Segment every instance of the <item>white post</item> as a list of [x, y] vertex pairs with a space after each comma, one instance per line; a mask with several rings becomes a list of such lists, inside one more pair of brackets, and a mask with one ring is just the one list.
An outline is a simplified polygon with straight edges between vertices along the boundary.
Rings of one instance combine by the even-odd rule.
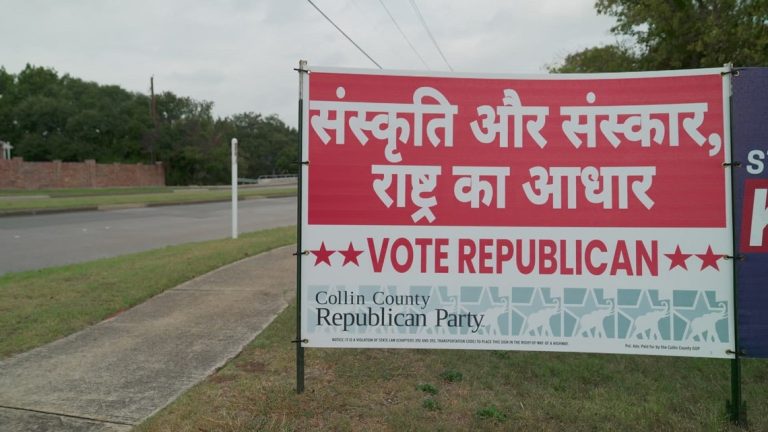
[[238, 207], [237, 183], [238, 179], [237, 156], [237, 150], [238, 140], [234, 137], [231, 141], [231, 171], [232, 175], [231, 182], [232, 193], [231, 191], [232, 203], [232, 239], [238, 239], [238, 223], [237, 219]]

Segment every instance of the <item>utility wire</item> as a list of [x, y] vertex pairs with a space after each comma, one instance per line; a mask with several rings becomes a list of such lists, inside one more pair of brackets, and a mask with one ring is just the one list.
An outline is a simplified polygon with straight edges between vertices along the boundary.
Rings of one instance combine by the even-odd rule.
[[399, 32], [406, 41], [410, 47], [413, 52], [414, 52], [426, 69], [431, 70], [423, 58], [416, 49], [415, 47], [409, 39], [405, 34], [383, 1], [384, 0], [378, 0], [386, 12]]
[[372, 62], [380, 69], [382, 69], [381, 65], [378, 63], [366, 52], [356, 43], [337, 25], [311, 0], [306, 0], [327, 20], [361, 52]]
[[450, 70], [453, 71], [453, 69], [447, 60], [439, 46], [436, 40], [429, 29], [423, 16], [417, 6], [414, 0], [409, 0], [412, 6], [419, 18], [422, 24], [429, 36], [440, 55]]

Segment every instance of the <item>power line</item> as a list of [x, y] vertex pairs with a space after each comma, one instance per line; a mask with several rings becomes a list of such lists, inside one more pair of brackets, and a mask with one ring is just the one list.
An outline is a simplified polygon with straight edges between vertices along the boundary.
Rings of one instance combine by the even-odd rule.
[[417, 6], [414, 0], [409, 0], [412, 6], [419, 18], [422, 24], [429, 36], [440, 55], [450, 70], [453, 71], [453, 69], [447, 60], [439, 46], [436, 40], [429, 29], [423, 16]]
[[397, 22], [394, 17], [384, 3], [383, 0], [379, 0], [380, 3], [385, 10], [395, 26], [405, 40], [424, 66], [429, 70], [431, 70], [423, 58], [418, 52], [407, 36], [405, 34]]
[[372, 62], [380, 69], [382, 69], [381, 65], [378, 63], [366, 52], [356, 43], [337, 25], [316, 5], [310, 0], [306, 0], [327, 20], [344, 36], [361, 52]]

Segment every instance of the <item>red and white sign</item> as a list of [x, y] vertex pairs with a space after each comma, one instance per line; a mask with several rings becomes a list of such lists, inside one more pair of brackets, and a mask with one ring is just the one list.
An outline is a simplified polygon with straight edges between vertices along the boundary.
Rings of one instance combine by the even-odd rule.
[[302, 264], [303, 335], [311, 346], [525, 349], [729, 357], [725, 351], [733, 346], [732, 264], [723, 258], [732, 254], [729, 172], [723, 166], [729, 159], [727, 81], [718, 70], [630, 74], [526, 76], [514, 77], [410, 74], [312, 68], [305, 89], [303, 155], [305, 161], [302, 235], [308, 254]]

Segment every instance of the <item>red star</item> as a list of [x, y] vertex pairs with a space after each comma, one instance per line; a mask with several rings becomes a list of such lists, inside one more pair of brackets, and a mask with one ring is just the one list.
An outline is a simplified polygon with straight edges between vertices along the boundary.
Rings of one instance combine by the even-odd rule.
[[343, 250], [337, 251], [344, 256], [343, 266], [347, 265], [348, 263], [352, 263], [359, 267], [358, 256], [364, 252], [361, 250], [355, 250], [352, 243], [350, 242], [347, 250]]
[[332, 250], [327, 250], [325, 247], [324, 242], [321, 242], [320, 249], [316, 250], [310, 250], [311, 253], [315, 255], [316, 259], [314, 265], [316, 266], [321, 263], [327, 263], [330, 267], [331, 263], [330, 260], [330, 256], [336, 252]]
[[705, 254], [696, 254], [697, 257], [702, 260], [701, 270], [708, 268], [706, 267], [711, 267], [719, 271], [719, 268], [717, 262], [723, 256], [721, 255], [714, 254], [712, 250], [711, 245], [709, 245], [707, 250]]
[[670, 254], [663, 254], [671, 260], [669, 271], [679, 266], [688, 271], [686, 261], [692, 254], [683, 254], [681, 250], [679, 244], [676, 248], [674, 253]]

